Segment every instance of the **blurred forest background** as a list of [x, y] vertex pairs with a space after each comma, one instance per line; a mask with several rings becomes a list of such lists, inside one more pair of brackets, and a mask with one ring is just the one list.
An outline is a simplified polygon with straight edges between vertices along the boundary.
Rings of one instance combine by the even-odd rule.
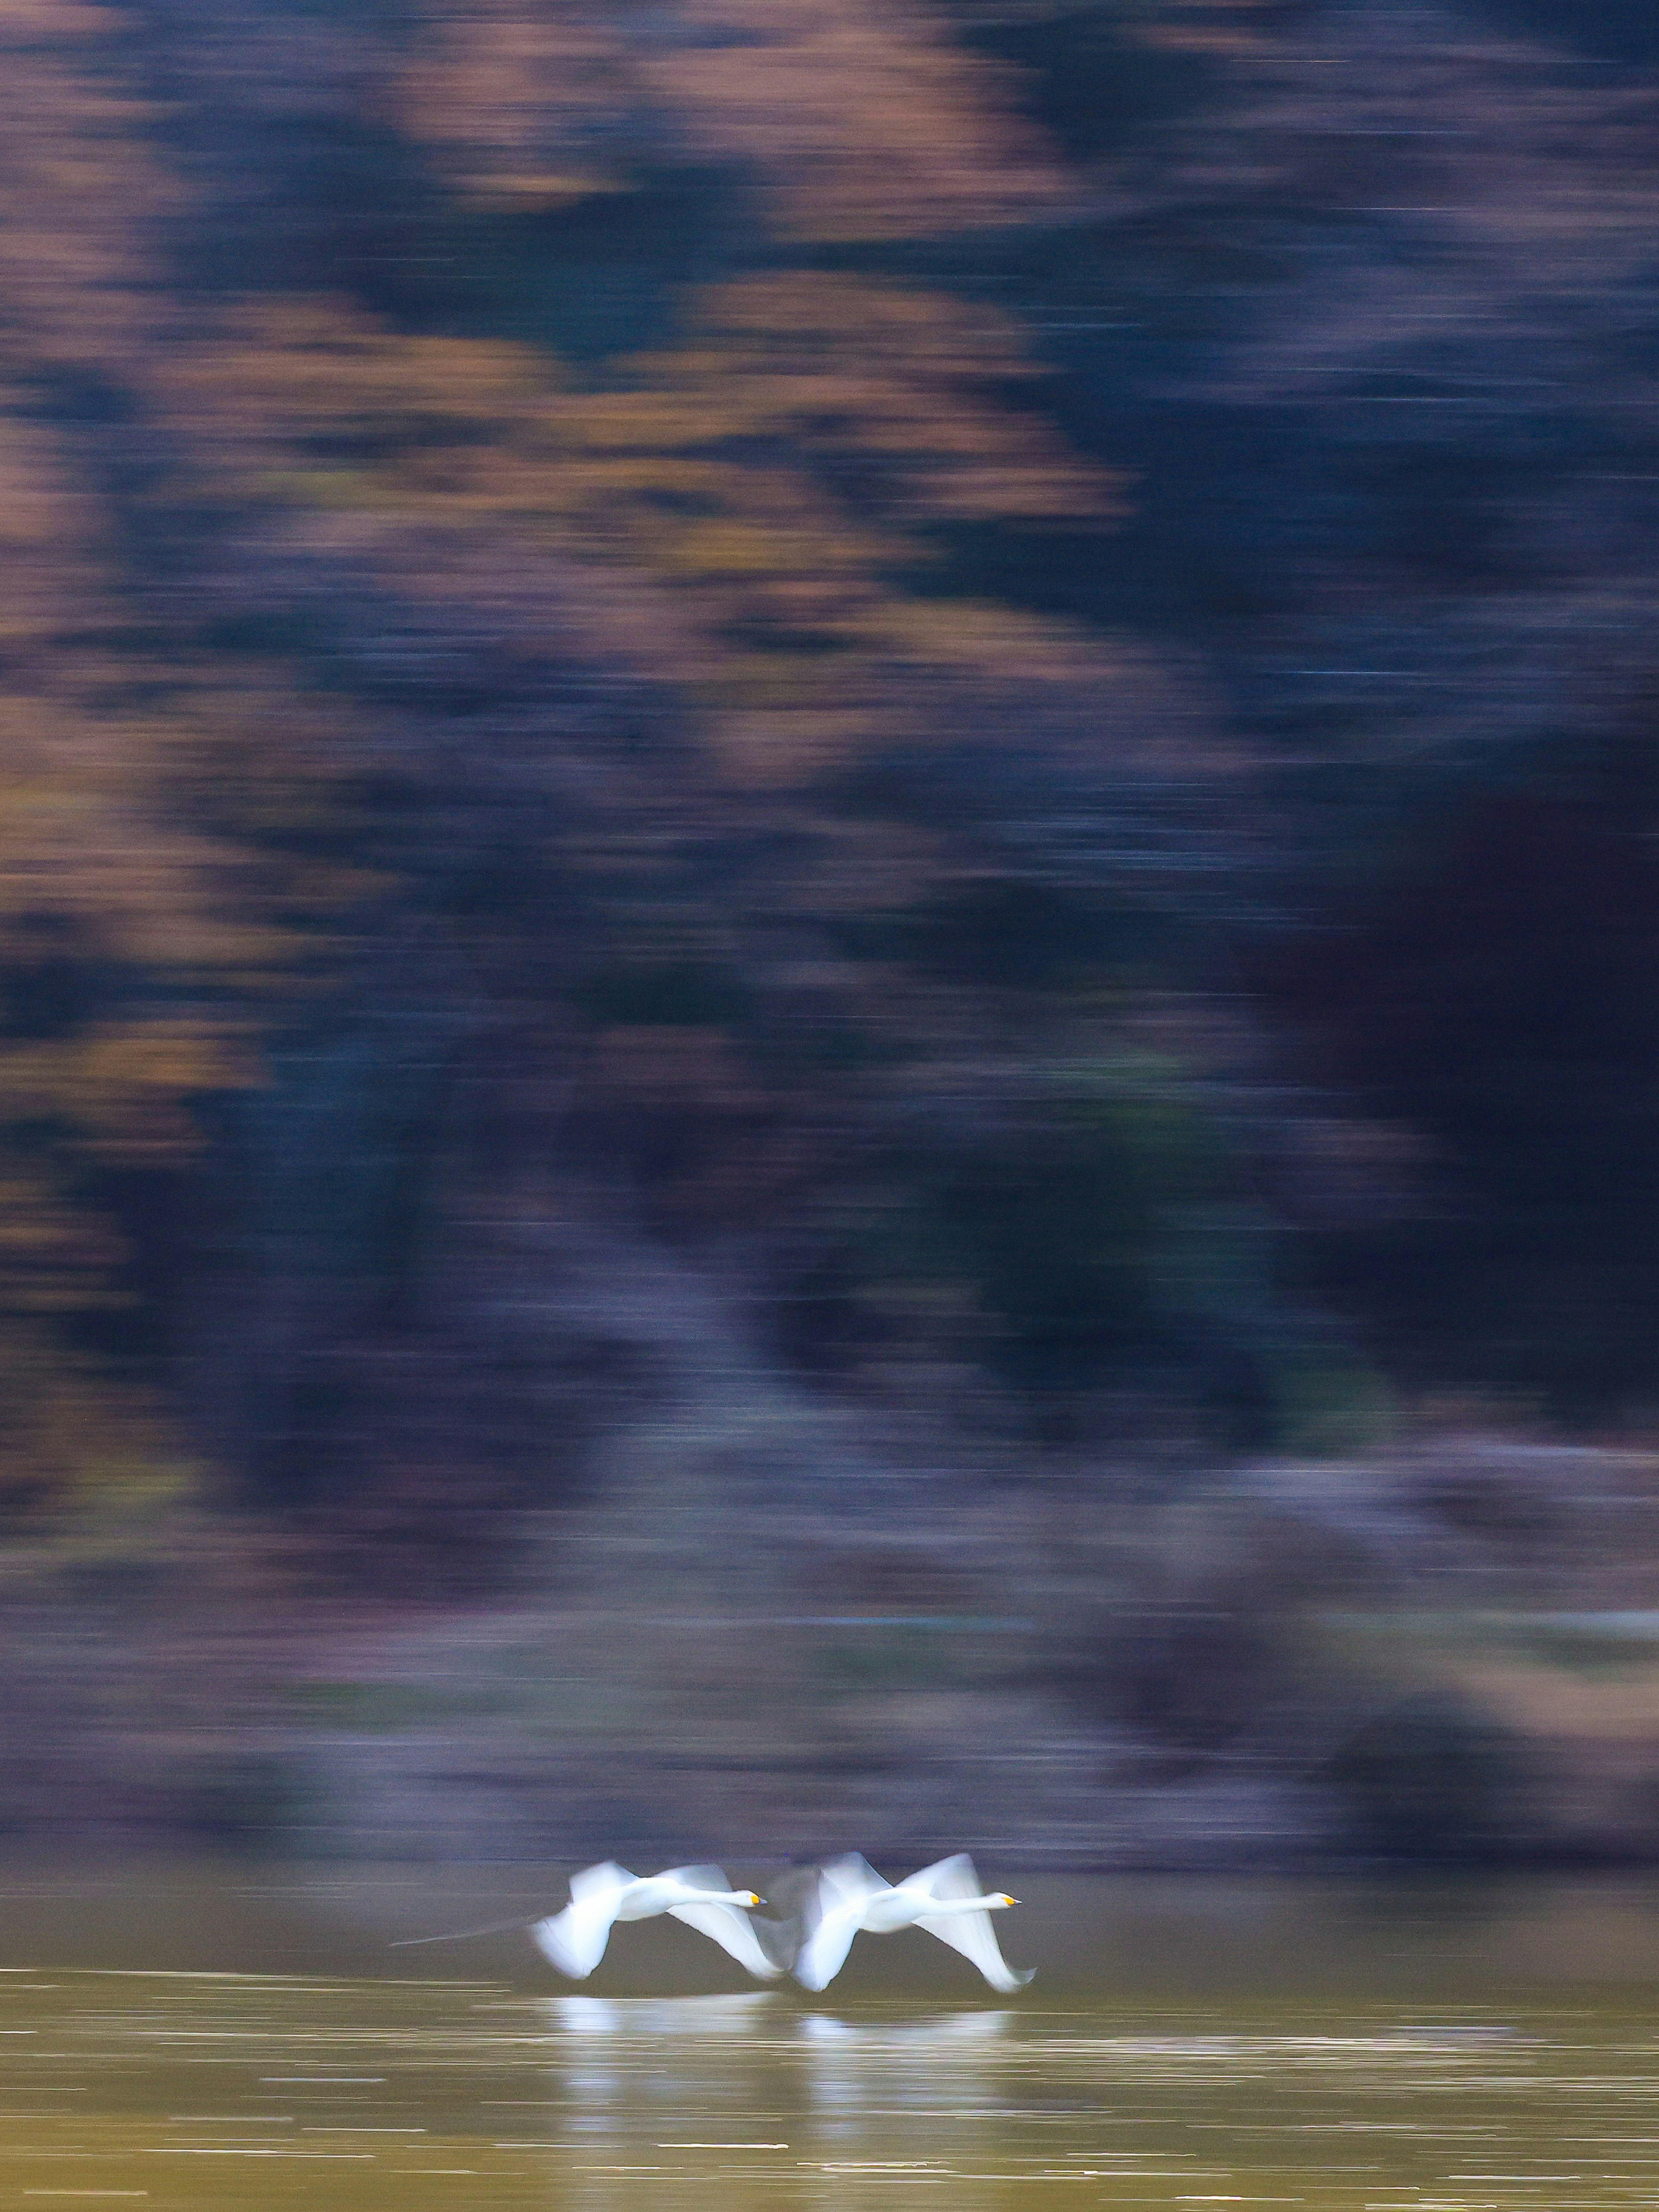
[[1621, 0], [0, 0], [0, 1497], [9, 1831], [385, 1853], [984, 1848], [1011, 1862], [1173, 1864], [1659, 1854], [1659, 18]]

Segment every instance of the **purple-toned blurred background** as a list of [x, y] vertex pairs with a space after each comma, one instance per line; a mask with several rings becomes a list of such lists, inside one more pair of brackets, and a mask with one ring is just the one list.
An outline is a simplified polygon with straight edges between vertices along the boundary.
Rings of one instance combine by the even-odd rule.
[[0, 1742], [12, 1843], [448, 1859], [980, 1850], [1010, 1869], [1650, 1862], [1659, 1842], [1659, 18], [1626, 0], [0, 0]]

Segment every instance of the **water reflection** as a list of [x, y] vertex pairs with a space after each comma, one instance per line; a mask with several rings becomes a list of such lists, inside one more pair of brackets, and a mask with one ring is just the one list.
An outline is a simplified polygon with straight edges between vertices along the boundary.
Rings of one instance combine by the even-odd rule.
[[[945, 2168], [960, 2182], [995, 2159], [1004, 2101], [999, 2093], [999, 2063], [1015, 2018], [1012, 2011], [981, 2011], [922, 2020], [870, 2021], [810, 2012], [799, 2019], [798, 2030], [817, 2180], [813, 2202], [833, 2212], [848, 2204], [867, 2203], [870, 2183], [879, 2172], [913, 2183], [939, 2175], [941, 2136], [948, 2137], [951, 2156]], [[884, 2138], [878, 2147], [871, 2140], [873, 2130]]]
[[865, 2023], [811, 2013], [799, 2021], [798, 2034], [805, 2061], [803, 2086], [808, 2104], [826, 2132], [844, 2134], [877, 2110], [890, 2112], [916, 2107], [945, 2111], [959, 2117], [991, 2109], [993, 2072], [984, 2063], [991, 2047], [1005, 2036], [1013, 2016], [1008, 2012], [957, 2014], [937, 2021]]
[[550, 2001], [547, 2010], [553, 2023], [570, 2034], [618, 2034], [626, 2033], [678, 2038], [696, 2034], [740, 2034], [753, 2031], [759, 2012], [772, 2002], [770, 1991], [739, 1995], [620, 2000], [580, 1996], [562, 1996]]
[[[1400, 1899], [1411, 1987], [1389, 1984], [1379, 1926], [1329, 1889], [1265, 1887], [1233, 1929], [1260, 1949], [1253, 1985], [1238, 1984], [1239, 1953], [1217, 1947], [1211, 1986], [1193, 1986], [1192, 1957], [1224, 1917], [1218, 1889], [1193, 1886], [1183, 1931], [1180, 1893], [1164, 1885], [1139, 1942], [1164, 1930], [1183, 1961], [1179, 1988], [1127, 1973], [1123, 1885], [1071, 1885], [1066, 1913], [1081, 1936], [1059, 1986], [994, 2008], [939, 2003], [933, 1983], [822, 2007], [787, 1990], [683, 1995], [556, 1994], [512, 1982], [322, 1974], [312, 1964], [318, 1932], [300, 1928], [288, 1972], [152, 1971], [56, 1960], [56, 1914], [73, 1893], [70, 1876], [12, 1887], [6, 1935], [37, 1962], [0, 1972], [0, 2203], [129, 2197], [151, 2212], [498, 2212], [854, 2211], [929, 2189], [955, 2212], [1012, 2212], [1036, 2198], [1047, 2212], [1234, 2203], [1297, 2205], [1317, 2212], [1623, 2212], [1659, 2202], [1659, 2002], [1631, 1972], [1652, 1950], [1652, 1901], [1642, 1887], [1536, 1883], [1508, 1893], [1501, 1959], [1489, 1923], [1434, 1936]], [[170, 1887], [129, 1884], [128, 1936], [149, 1924], [158, 1949], [167, 1911], [191, 1893], [183, 1875]], [[198, 1875], [197, 1906], [228, 1949], [252, 1948], [251, 1923], [217, 1919], [230, 1889]], [[931, 1949], [884, 1949], [893, 1974], [936, 1968]], [[366, 1910], [379, 1893], [367, 1873], [354, 1892]], [[331, 1875], [327, 1911], [354, 1887]]]
[[647, 2182], [659, 2191], [674, 2181], [737, 2192], [775, 2191], [828, 2212], [868, 2202], [877, 2180], [994, 2182], [1006, 2110], [998, 2079], [1018, 2024], [1012, 2010], [870, 2017], [799, 2009], [789, 1998], [771, 1993], [666, 1999], [556, 1998], [546, 2007], [556, 2055], [550, 2068], [564, 2142], [580, 2146], [562, 2179], [577, 2205], [605, 2209], [638, 2202], [629, 2191]]

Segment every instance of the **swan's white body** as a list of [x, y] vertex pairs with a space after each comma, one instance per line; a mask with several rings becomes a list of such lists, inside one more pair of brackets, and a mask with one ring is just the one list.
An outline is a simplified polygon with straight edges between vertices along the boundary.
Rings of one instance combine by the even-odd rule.
[[530, 1933], [539, 1948], [560, 1972], [572, 1978], [587, 1978], [603, 1957], [614, 1924], [668, 1914], [711, 1938], [757, 1978], [774, 1978], [784, 1969], [765, 1952], [747, 1914], [763, 1900], [752, 1891], [732, 1891], [721, 1869], [713, 1866], [683, 1866], [652, 1877], [638, 1878], [615, 1863], [605, 1861], [571, 1877], [571, 1902], [559, 1913], [531, 1924]]
[[1030, 1982], [1033, 1970], [1012, 1970], [1003, 1960], [989, 1915], [1018, 1901], [1006, 1893], [982, 1894], [970, 1857], [959, 1853], [922, 1869], [902, 1883], [890, 1886], [859, 1854], [848, 1854], [820, 1868], [816, 1895], [807, 1907], [808, 1934], [798, 1954], [793, 1972], [807, 1989], [823, 1990], [840, 1970], [857, 1932], [889, 1933], [908, 1926], [920, 1927], [966, 1956], [994, 1987], [1008, 1992]]

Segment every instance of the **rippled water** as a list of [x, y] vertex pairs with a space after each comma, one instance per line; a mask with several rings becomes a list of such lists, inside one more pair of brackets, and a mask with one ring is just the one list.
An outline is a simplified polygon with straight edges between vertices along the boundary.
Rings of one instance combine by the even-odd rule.
[[0, 1878], [0, 2196], [21, 2208], [35, 2199], [168, 2206], [519, 2212], [517, 2208], [882, 2207], [921, 2190], [952, 2208], [1297, 2204], [1322, 2212], [1447, 2212], [1659, 2205], [1659, 1885], [1629, 1882], [1383, 1888], [1336, 1885], [1047, 1881], [1003, 1926], [1011, 1954], [1039, 1963], [1039, 1982], [1014, 2002], [988, 2002], [960, 1960], [919, 1935], [860, 1941], [848, 1975], [821, 1999], [737, 1988], [720, 1955], [665, 1923], [618, 1931], [615, 1957], [580, 1994], [562, 1993], [518, 1936], [427, 1951], [387, 1951], [387, 1937], [550, 1901], [557, 1887], [516, 1868], [440, 1879], [372, 1871], [279, 1875], [197, 1868], [143, 1874], [30, 1872]]

